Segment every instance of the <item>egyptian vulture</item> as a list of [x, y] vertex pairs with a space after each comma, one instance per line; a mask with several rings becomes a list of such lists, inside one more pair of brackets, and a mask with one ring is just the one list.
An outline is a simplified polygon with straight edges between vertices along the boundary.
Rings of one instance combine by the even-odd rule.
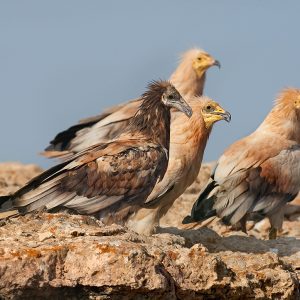
[[151, 193], [148, 197], [144, 207], [130, 217], [128, 221], [127, 226], [140, 233], [148, 235], [153, 233], [159, 224], [159, 220], [165, 215], [174, 202], [195, 180], [199, 173], [206, 144], [211, 132], [214, 123], [220, 120], [230, 121], [231, 117], [230, 113], [226, 111], [217, 103], [211, 99], [205, 96], [199, 97], [186, 97], [186, 100], [193, 109], [193, 113], [192, 117], [188, 119], [183, 117], [177, 112], [172, 113], [171, 124], [171, 137], [168, 168], [162, 181], [158, 182]]
[[217, 215], [227, 224], [234, 224], [241, 222], [242, 228], [246, 233], [246, 220], [252, 214], [258, 214], [269, 218], [271, 226], [269, 234], [270, 239], [276, 238], [277, 230], [282, 227], [284, 212], [284, 206], [295, 198], [299, 191], [300, 184], [300, 89], [289, 88], [282, 91], [278, 97], [273, 108], [262, 123], [253, 133], [231, 145], [220, 158], [210, 179], [192, 208], [191, 215], [183, 219], [184, 224], [204, 220]]

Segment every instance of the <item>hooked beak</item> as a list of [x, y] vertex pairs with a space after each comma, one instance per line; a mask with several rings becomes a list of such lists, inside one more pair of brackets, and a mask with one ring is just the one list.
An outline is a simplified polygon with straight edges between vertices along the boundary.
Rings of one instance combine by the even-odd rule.
[[190, 118], [191, 117], [193, 112], [192, 109], [182, 97], [179, 101], [173, 102], [172, 102], [171, 106], [177, 109], [182, 112], [188, 117]]
[[221, 64], [218, 60], [214, 60], [213, 66], [217, 66], [219, 69], [221, 68]]
[[218, 111], [220, 112], [215, 112], [213, 113], [222, 117], [222, 119], [223, 119], [227, 122], [229, 123], [231, 120], [231, 114], [229, 112], [225, 111]]

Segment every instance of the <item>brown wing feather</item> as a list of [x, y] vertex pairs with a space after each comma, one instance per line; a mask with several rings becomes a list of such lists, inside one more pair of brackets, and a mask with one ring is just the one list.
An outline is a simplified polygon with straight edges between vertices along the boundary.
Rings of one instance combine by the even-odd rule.
[[[221, 217], [229, 217], [231, 223], [233, 224], [240, 220], [245, 214], [254, 211], [258, 211], [267, 216], [275, 212], [281, 207], [294, 198], [297, 194], [299, 190], [300, 174], [300, 148], [297, 144], [287, 149], [281, 151], [276, 155], [265, 160], [258, 166], [250, 169], [245, 169], [235, 176], [230, 176], [221, 184], [222, 190], [227, 191], [223, 195], [219, 191], [216, 203], [214, 207], [218, 212]], [[243, 193], [239, 193], [236, 198], [235, 193], [242, 184], [244, 186]], [[234, 177], [244, 180], [235, 185]], [[228, 200], [232, 197], [232, 201]]]
[[277, 155], [267, 160], [261, 164], [261, 175], [270, 185], [274, 185], [276, 188], [276, 192], [294, 194], [298, 193], [299, 189], [300, 175], [300, 146], [296, 144], [282, 151]]
[[60, 169], [57, 166], [53, 173], [48, 171], [46, 175], [42, 174], [36, 178], [28, 185], [23, 189], [24, 193], [18, 192], [16, 197], [13, 201], [16, 208], [20, 208], [20, 212], [26, 212], [38, 209], [42, 207], [49, 209], [59, 206], [63, 206], [74, 209], [81, 213], [86, 213], [90, 214], [101, 210], [103, 212], [113, 214], [119, 210], [123, 210], [127, 206], [142, 205], [147, 196], [151, 191], [158, 179], [163, 177], [167, 166], [167, 158], [164, 149], [159, 146], [139, 140], [130, 140], [130, 142], [126, 141], [111, 142], [105, 145], [99, 145], [93, 146], [93, 151], [79, 154], [72, 161], [62, 164]]
[[[282, 139], [278, 136], [271, 139], [267, 139], [263, 136], [260, 140], [253, 135], [251, 141], [250, 137], [242, 140], [232, 145], [219, 160], [214, 176], [215, 184], [211, 192], [204, 189], [199, 197], [195, 205], [196, 217], [199, 221], [209, 216], [214, 212], [226, 222], [234, 224], [240, 220], [244, 215], [253, 211], [258, 211], [264, 215], [268, 216], [272, 214], [287, 202], [292, 200], [299, 191], [300, 173], [300, 154], [299, 147], [295, 142]], [[207, 196], [202, 198], [202, 194]]]

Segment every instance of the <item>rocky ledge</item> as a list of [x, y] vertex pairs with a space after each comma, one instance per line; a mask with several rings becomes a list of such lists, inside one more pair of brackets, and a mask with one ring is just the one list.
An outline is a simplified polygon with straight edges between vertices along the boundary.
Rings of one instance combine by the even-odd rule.
[[[276, 242], [259, 239], [267, 227], [254, 225], [249, 236], [215, 224], [214, 230], [210, 228], [181, 228], [169, 227], [179, 221], [173, 209], [164, 219], [165, 227], [159, 229], [159, 233], [149, 237], [139, 235], [120, 226], [105, 226], [93, 217], [73, 215], [62, 213], [53, 214], [43, 213], [32, 214], [0, 222], [0, 298], [5, 299], [300, 299], [299, 288], [300, 264], [300, 239], [294, 232], [285, 230]], [[196, 182], [182, 199], [182, 205], [191, 206], [200, 184]], [[286, 228], [299, 226], [297, 211], [285, 223], [291, 223]], [[5, 177], [0, 171], [0, 180], [5, 181]], [[18, 177], [23, 172], [19, 164]], [[203, 168], [199, 178], [204, 174]], [[13, 176], [7, 171], [11, 180]], [[19, 184], [14, 184], [15, 189]]]

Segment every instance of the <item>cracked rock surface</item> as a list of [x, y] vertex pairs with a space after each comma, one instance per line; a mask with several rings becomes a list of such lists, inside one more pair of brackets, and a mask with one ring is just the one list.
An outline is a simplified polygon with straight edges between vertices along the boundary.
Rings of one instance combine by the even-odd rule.
[[[300, 262], [300, 237], [292, 236], [291, 232], [284, 234], [276, 241], [259, 240], [260, 234], [257, 228], [257, 236], [251, 232], [249, 236], [237, 231], [231, 231], [222, 225], [213, 224], [214, 228], [179, 228], [174, 220], [169, 224], [165, 222], [172, 217], [168, 214], [164, 220], [164, 227], [156, 234], [150, 237], [139, 235], [121, 226], [105, 226], [93, 217], [74, 215], [63, 213], [52, 214], [46, 213], [36, 213], [0, 222], [0, 299], [7, 299], [300, 299], [299, 290]], [[186, 199], [199, 192], [199, 181], [185, 194]], [[300, 226], [296, 214], [293, 219], [285, 222]], [[170, 213], [178, 221], [178, 214], [174, 214], [177, 203]], [[182, 202], [186, 206], [191, 205], [193, 200]], [[21, 167], [17, 175], [22, 173]]]

